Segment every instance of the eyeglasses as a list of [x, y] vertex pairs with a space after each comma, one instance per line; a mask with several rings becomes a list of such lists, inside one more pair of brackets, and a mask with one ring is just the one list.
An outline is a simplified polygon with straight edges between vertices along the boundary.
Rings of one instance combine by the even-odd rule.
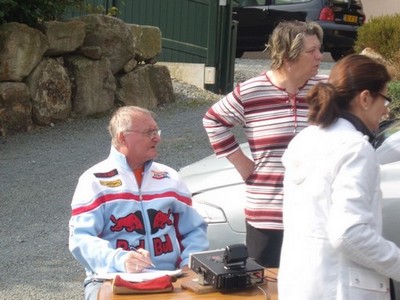
[[151, 139], [155, 137], [160, 137], [161, 135], [161, 130], [159, 129], [150, 129], [145, 131], [127, 130], [123, 131], [125, 132], [129, 132], [140, 133], [146, 136]]
[[385, 102], [384, 104], [386, 107], [390, 105], [389, 104], [393, 101], [392, 100], [391, 98], [387, 96], [382, 94], [383, 93], [378, 93], [380, 96], [384, 98]]

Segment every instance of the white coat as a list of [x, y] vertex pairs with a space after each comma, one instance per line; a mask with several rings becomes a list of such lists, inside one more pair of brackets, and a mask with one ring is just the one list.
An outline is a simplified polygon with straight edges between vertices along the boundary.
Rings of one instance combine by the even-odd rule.
[[375, 151], [366, 138], [348, 120], [340, 119], [331, 126], [325, 129], [314, 126], [307, 127], [293, 139], [283, 157], [283, 163], [286, 169], [284, 184], [284, 201], [283, 210], [284, 236], [278, 281], [279, 300], [323, 300], [334, 299], [359, 300], [390, 299], [389, 288], [389, 277], [400, 281], [400, 251], [395, 244], [382, 237], [381, 199], [379, 167]]

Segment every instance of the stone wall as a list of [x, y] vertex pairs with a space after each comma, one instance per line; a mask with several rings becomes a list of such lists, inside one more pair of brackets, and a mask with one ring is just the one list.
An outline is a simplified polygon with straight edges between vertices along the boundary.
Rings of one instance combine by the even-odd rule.
[[32, 28], [20, 23], [10, 23], [0, 26], [0, 135], [30, 130], [35, 126], [46, 125], [73, 117], [85, 117], [105, 114], [121, 105], [137, 105], [151, 109], [161, 104], [173, 102], [174, 98], [171, 77], [167, 67], [155, 64], [157, 55], [161, 52], [161, 32], [157, 27], [128, 24], [117, 18], [101, 15], [89, 15], [62, 22], [46, 22], [38, 28]]

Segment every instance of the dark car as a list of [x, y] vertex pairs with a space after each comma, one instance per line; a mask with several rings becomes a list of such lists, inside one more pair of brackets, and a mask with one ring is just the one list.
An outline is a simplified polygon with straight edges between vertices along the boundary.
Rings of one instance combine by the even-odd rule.
[[269, 36], [277, 24], [283, 20], [310, 20], [319, 23], [323, 29], [324, 33], [324, 38], [322, 48], [323, 52], [330, 52], [334, 60], [338, 60], [345, 55], [353, 52], [353, 48], [357, 35], [357, 30], [365, 21], [365, 15], [363, 11], [361, 0], [233, 0], [233, 19], [238, 21], [237, 36], [236, 57], [241, 57], [245, 51], [261, 51], [265, 49]]

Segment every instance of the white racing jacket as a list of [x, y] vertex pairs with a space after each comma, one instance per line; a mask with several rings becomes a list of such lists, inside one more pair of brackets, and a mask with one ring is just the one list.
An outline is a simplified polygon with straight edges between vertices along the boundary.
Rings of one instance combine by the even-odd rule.
[[75, 258], [84, 266], [89, 277], [94, 274], [113, 272], [125, 272], [124, 263], [127, 252], [134, 248], [144, 248], [150, 252], [151, 258], [157, 269], [166, 270], [173, 270], [189, 263], [189, 253], [208, 249], [208, 242], [206, 234], [206, 224], [203, 219], [192, 207], [191, 195], [185, 184], [180, 179], [176, 171], [167, 166], [150, 161], [145, 166], [141, 188], [139, 188], [134, 174], [126, 162], [125, 156], [112, 147], [109, 157], [86, 171], [80, 178], [72, 202], [72, 214], [69, 225], [70, 229], [69, 248]]
[[388, 277], [400, 281], [400, 252], [396, 245], [382, 237], [381, 200], [379, 166], [375, 151], [364, 136], [347, 120], [341, 119], [325, 130], [312, 125], [305, 129], [293, 139], [283, 157], [283, 163], [286, 169], [284, 184], [284, 201], [283, 210], [284, 234], [278, 282], [280, 300], [312, 300], [345, 299], [349, 300], [368, 299], [390, 299]]

